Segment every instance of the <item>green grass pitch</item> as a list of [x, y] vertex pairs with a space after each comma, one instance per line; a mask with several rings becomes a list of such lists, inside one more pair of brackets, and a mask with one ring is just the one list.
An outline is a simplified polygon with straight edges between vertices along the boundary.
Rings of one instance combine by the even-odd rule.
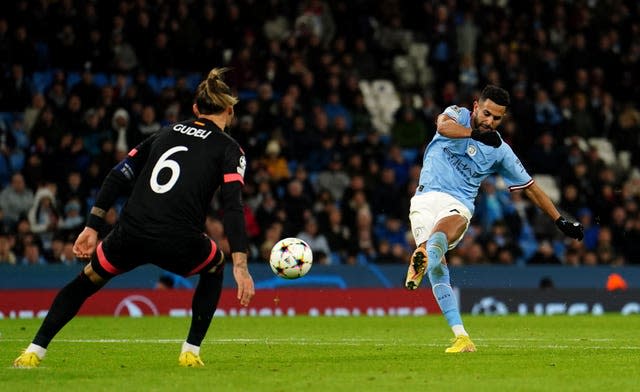
[[207, 367], [201, 369], [181, 368], [176, 365], [180, 347], [188, 329], [189, 318], [148, 317], [144, 318], [77, 317], [51, 343], [45, 360], [38, 369], [14, 369], [11, 362], [29, 342], [40, 324], [40, 320], [0, 320], [0, 390], [5, 391], [252, 391], [397, 391], [404, 390], [441, 391], [628, 391], [640, 389], [640, 318], [636, 316], [537, 316], [475, 317], [467, 316], [463, 318], [479, 352], [455, 355], [443, 353], [452, 334], [441, 316], [405, 317], [273, 317], [215, 318], [203, 345], [201, 355]]

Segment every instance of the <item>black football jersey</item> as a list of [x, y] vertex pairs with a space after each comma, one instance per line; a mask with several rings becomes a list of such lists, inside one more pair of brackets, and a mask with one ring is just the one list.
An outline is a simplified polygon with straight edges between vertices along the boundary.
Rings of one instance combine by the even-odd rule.
[[131, 176], [135, 177], [133, 188], [121, 215], [120, 223], [124, 229], [137, 235], [155, 238], [178, 238], [202, 234], [207, 211], [215, 191], [220, 187], [223, 197], [225, 215], [235, 216], [231, 223], [225, 217], [225, 226], [234, 225], [228, 231], [245, 238], [230, 238], [230, 242], [242, 245], [247, 242], [242, 211], [241, 187], [244, 183], [246, 163], [244, 152], [233, 138], [219, 129], [213, 122], [202, 118], [169, 125], [163, 128], [130, 151], [127, 159], [128, 163], [120, 170], [132, 170]]

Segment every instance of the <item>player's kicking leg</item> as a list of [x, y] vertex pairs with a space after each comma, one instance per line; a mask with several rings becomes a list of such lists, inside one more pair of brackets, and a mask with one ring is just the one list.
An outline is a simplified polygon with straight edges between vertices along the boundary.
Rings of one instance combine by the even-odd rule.
[[56, 296], [41, 326], [32, 342], [13, 363], [13, 366], [17, 368], [34, 368], [39, 366], [41, 362], [45, 357], [48, 345], [55, 335], [75, 316], [85, 300], [100, 289], [107, 282], [94, 272], [89, 263], [82, 272], [72, 281], [63, 288]]
[[[457, 305], [453, 296], [453, 292], [450, 286], [448, 268], [443, 256], [441, 266], [436, 266], [432, 269], [440, 268], [442, 273], [433, 272], [428, 275], [432, 283], [432, 288], [437, 301], [444, 315], [455, 333], [460, 333], [453, 340], [453, 345], [444, 351], [448, 353], [469, 352], [477, 351], [475, 346], [465, 331], [457, 309]], [[410, 290], [414, 290], [419, 286], [424, 275], [427, 270], [428, 260], [428, 255], [423, 246], [416, 248], [411, 258], [409, 267], [406, 278], [405, 287]], [[451, 312], [453, 317], [447, 317]], [[457, 311], [458, 317], [454, 317]]]
[[414, 290], [418, 288], [424, 276], [426, 269], [428, 258], [424, 244], [420, 244], [413, 253], [410, 260], [406, 278], [405, 283], [405, 288], [409, 290]]

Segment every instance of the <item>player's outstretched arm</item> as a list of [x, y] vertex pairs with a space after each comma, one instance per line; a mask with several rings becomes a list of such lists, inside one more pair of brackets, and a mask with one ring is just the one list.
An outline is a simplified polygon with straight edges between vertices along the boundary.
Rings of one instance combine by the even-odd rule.
[[563, 217], [545, 192], [534, 182], [529, 187], [524, 190], [526, 194], [533, 203], [541, 209], [555, 222], [557, 226], [565, 235], [578, 240], [582, 240], [584, 235], [583, 233], [584, 229], [582, 225], [578, 222], [573, 222]]
[[237, 298], [243, 306], [248, 306], [248, 305], [255, 294], [254, 282], [248, 270], [247, 259], [246, 253], [240, 252], [232, 252], [233, 270], [233, 275], [238, 288], [237, 294]]

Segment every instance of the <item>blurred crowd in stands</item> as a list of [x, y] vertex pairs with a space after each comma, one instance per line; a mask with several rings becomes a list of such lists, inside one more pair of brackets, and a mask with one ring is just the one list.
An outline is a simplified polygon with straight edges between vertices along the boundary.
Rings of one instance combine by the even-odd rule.
[[[0, 4], [0, 264], [75, 263], [71, 247], [107, 171], [142, 139], [169, 123], [190, 118], [194, 87], [213, 66], [233, 67], [227, 80], [241, 98], [232, 134], [248, 154], [244, 198], [252, 261], [265, 261], [274, 242], [288, 235], [303, 238], [314, 248], [317, 264], [406, 263], [414, 247], [408, 225], [408, 202], [416, 187], [424, 149], [435, 132], [435, 117], [450, 104], [470, 107], [485, 83], [499, 84], [512, 94], [512, 106], [500, 132], [533, 176], [564, 212], [585, 224], [585, 241], [568, 240], [519, 192], [509, 193], [499, 177], [489, 178], [482, 186], [474, 219], [460, 247], [446, 256], [452, 265], [497, 264], [640, 265], [640, 4], [636, 1], [376, 0], [146, 0], [124, 1], [90, 0], [17, 0]], [[208, 233], [226, 250], [219, 200], [215, 199], [205, 226]], [[106, 216], [110, 225], [116, 224], [123, 199]]]

